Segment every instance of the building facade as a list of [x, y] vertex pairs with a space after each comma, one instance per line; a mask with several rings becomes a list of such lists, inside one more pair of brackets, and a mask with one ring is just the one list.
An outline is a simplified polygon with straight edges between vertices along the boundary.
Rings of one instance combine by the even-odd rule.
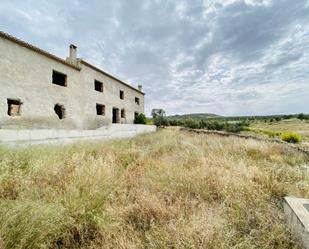
[[69, 48], [69, 57], [65, 60], [58, 57], [7, 34], [0, 31], [0, 127], [13, 126], [70, 128], [87, 129], [94, 129], [112, 123], [133, 124], [136, 115], [144, 112], [144, 94], [141, 87], [135, 88], [98, 68], [81, 59], [77, 58], [77, 47], [71, 44]]

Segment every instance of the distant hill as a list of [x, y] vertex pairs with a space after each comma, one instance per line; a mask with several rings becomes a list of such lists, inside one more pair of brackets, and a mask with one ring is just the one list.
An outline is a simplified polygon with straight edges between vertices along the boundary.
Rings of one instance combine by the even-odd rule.
[[195, 114], [191, 114], [175, 115], [168, 116], [166, 117], [170, 119], [174, 119], [181, 120], [190, 118], [195, 119], [199, 119], [212, 118], [216, 118], [223, 117], [215, 114], [209, 113], [193, 113]]

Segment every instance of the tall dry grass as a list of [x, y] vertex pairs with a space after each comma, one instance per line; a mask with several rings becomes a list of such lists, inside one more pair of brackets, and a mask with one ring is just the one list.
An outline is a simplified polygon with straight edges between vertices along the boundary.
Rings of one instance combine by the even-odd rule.
[[155, 134], [145, 135], [131, 139], [99, 143], [90, 143], [59, 147], [37, 146], [26, 149], [12, 149], [1, 147], [0, 155], [0, 247], [7, 248], [171, 248], [300, 248], [285, 224], [282, 208], [282, 197], [286, 195], [309, 197], [309, 173], [303, 166], [308, 165], [309, 159], [285, 146], [236, 138], [226, 138], [183, 133], [176, 131], [161, 131]]

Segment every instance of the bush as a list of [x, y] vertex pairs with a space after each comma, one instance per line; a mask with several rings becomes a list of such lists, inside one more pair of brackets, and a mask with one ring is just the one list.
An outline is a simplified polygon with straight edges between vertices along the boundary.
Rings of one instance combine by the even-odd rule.
[[158, 116], [154, 118], [153, 121], [154, 125], [159, 126], [157, 127], [162, 127], [163, 125], [163, 127], [168, 125], [168, 120], [163, 116]]
[[225, 126], [224, 130], [228, 132], [237, 133], [241, 132], [244, 128], [244, 126], [240, 123], [230, 124], [232, 123], [226, 123]]
[[147, 119], [145, 115], [142, 113], [141, 113], [138, 115], [137, 116], [134, 121], [135, 124], [146, 124], [147, 123]]
[[278, 133], [272, 131], [268, 131], [266, 130], [262, 132], [264, 133], [264, 134], [271, 138], [275, 138], [278, 134]]
[[287, 133], [282, 133], [281, 138], [283, 141], [291, 143], [299, 143], [301, 140], [301, 135], [297, 133], [293, 132], [285, 132]]
[[308, 120], [309, 119], [309, 115], [306, 115], [302, 113], [301, 113], [297, 115], [297, 118], [301, 120]]
[[200, 127], [200, 122], [192, 119], [186, 119], [184, 122], [184, 126], [188, 128], [194, 129], [198, 129], [202, 127]]
[[275, 117], [275, 120], [278, 122], [282, 120], [282, 118], [280, 117]]
[[148, 117], [147, 120], [146, 124], [149, 125], [154, 125], [153, 120], [149, 119]]
[[291, 119], [293, 116], [294, 115], [283, 115], [283, 119]]
[[184, 126], [184, 124], [181, 120], [171, 119], [166, 120], [168, 121], [168, 125], [171, 126]]
[[230, 123], [232, 122], [220, 121], [222, 122], [216, 121], [212, 121], [201, 119], [202, 120], [187, 119], [185, 120], [184, 121], [183, 126], [188, 128], [195, 129], [203, 129], [219, 131], [225, 131], [229, 132], [238, 133], [244, 130], [250, 125], [248, 121], [236, 122]]

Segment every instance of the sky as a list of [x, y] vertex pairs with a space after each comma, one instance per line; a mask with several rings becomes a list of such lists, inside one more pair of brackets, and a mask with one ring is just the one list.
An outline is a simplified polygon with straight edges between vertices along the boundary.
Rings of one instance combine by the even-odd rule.
[[134, 86], [141, 84], [145, 93], [145, 111], [148, 116], [153, 108], [163, 108], [168, 115], [191, 113], [213, 113], [221, 115], [258, 115], [300, 113], [309, 113], [309, 0], [150, 0], [66, 0], [40, 0], [0, 0], [0, 24], [1, 30], [61, 57], [67, 57], [69, 44], [73, 42], [78, 48], [78, 56], [110, 73]]

